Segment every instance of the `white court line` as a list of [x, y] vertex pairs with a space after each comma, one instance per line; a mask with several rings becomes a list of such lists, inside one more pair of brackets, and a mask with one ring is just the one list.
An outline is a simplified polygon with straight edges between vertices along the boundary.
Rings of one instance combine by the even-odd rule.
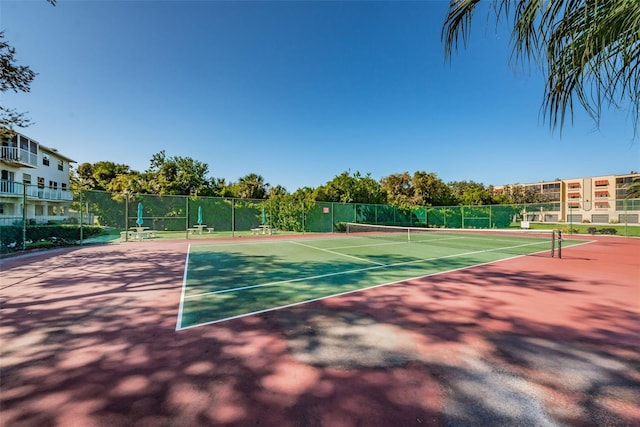
[[[521, 257], [526, 255], [518, 255], [511, 257], [462, 267], [444, 271], [435, 272], [435, 273], [408, 278], [371, 286], [329, 295], [275, 307], [255, 311], [220, 319], [191, 325], [180, 329], [181, 330], [185, 330], [203, 326], [210, 325], [244, 317], [250, 316], [283, 309], [336, 297], [342, 296], [354, 293], [403, 282], [449, 273], [491, 264]], [[372, 269], [380, 267], [372, 267], [367, 269]]]
[[313, 276], [304, 277], [288, 280], [278, 281], [261, 284], [231, 288], [185, 296], [185, 300], [199, 297], [226, 293], [245, 290], [271, 286], [285, 285], [291, 283], [333, 276], [360, 272], [413, 264], [423, 262], [457, 257], [489, 252], [494, 252], [502, 250], [534, 245], [538, 245], [545, 242], [536, 242], [507, 247], [498, 248], [474, 251], [437, 257], [407, 261], [390, 264], [382, 264], [370, 267], [367, 267]]
[[[496, 263], [518, 258], [526, 255], [519, 255], [492, 261], [462, 267], [444, 271], [437, 272], [430, 274], [408, 278], [371, 286], [338, 293], [303, 301], [246, 313], [229, 317], [191, 325], [184, 327], [176, 328], [176, 331], [181, 330], [185, 330], [203, 326], [215, 324], [231, 320], [292, 307], [341, 296], [372, 289], [379, 287], [386, 286], [408, 281], [445, 274], [449, 273]], [[596, 241], [588, 241], [586, 242], [569, 246], [568, 248], [592, 243]], [[546, 252], [546, 248], [545, 250], [536, 253]], [[487, 251], [495, 251], [495, 249]]]
[[[374, 261], [364, 258], [358, 257], [351, 255], [336, 252], [330, 249], [319, 248], [314, 246], [308, 245], [295, 241], [289, 241], [289, 243], [295, 244], [312, 249], [326, 252], [344, 257], [351, 258], [361, 261], [379, 265], [384, 266], [385, 264]], [[367, 245], [362, 245], [365, 246]]]
[[191, 248], [191, 243], [188, 246], [184, 269], [182, 290], [181, 291], [181, 295], [176, 326], [176, 331], [182, 329], [182, 321], [185, 297], [186, 292], [187, 274], [188, 265]]
[[[411, 243], [436, 243], [440, 241], [462, 239], [466, 237], [462, 236], [455, 236], [457, 237], [438, 238], [431, 240], [427, 240], [409, 241], [409, 240], [389, 242], [372, 244], [360, 245], [356, 245], [342, 246], [329, 248], [330, 250], [345, 249], [372, 247], [390, 245], [395, 245]], [[356, 238], [370, 239], [370, 237], [363, 237], [359, 236]]]

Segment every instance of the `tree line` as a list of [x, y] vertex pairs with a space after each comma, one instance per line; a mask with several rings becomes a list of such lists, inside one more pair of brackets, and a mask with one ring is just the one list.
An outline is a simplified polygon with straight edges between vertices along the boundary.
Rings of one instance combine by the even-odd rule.
[[265, 200], [281, 197], [289, 197], [299, 200], [326, 202], [374, 204], [386, 204], [405, 209], [414, 206], [438, 206], [540, 203], [547, 202], [539, 192], [522, 185], [508, 185], [498, 192], [493, 187], [472, 181], [455, 181], [446, 183], [434, 173], [422, 171], [397, 173], [376, 180], [367, 173], [345, 171], [317, 188], [303, 187], [291, 192], [281, 185], [270, 185], [260, 174], [250, 173], [234, 182], [228, 182], [223, 178], [209, 177], [209, 165], [189, 157], [167, 156], [164, 150], [152, 155], [148, 169], [143, 172], [132, 170], [128, 165], [107, 161], [80, 164], [71, 174], [71, 186], [73, 190], [98, 190], [121, 194], [128, 193], [162, 195], [202, 196]]

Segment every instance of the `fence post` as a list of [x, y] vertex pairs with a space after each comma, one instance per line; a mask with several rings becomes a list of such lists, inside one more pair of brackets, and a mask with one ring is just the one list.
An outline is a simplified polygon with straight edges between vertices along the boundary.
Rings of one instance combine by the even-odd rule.
[[128, 229], [129, 231], [128, 222], [128, 210], [129, 194], [126, 190], [125, 193], [125, 220], [124, 225], [125, 237], [125, 241], [128, 242], [128, 234], [129, 236]]
[[83, 211], [82, 194], [82, 190], [80, 190], [80, 199], [79, 203], [80, 209], [80, 245], [84, 244], [83, 243]]
[[232, 198], [231, 201], [231, 208], [232, 210], [231, 221], [232, 237], [235, 237], [235, 198]]
[[[330, 211], [331, 209], [331, 232], [334, 233], [335, 231], [335, 223], [334, 208], [334, 204], [335, 203], [331, 202]], [[303, 210], [304, 212], [304, 209]]]
[[186, 196], [185, 199], [186, 206], [185, 225], [186, 238], [188, 241], [189, 237], [189, 196]]
[[27, 215], [27, 202], [26, 204], [27, 198], [26, 185], [23, 180], [22, 186], [23, 188], [23, 199], [22, 203], [23, 207], [22, 212], [23, 220], [22, 241], [23, 251], [27, 250], [26, 249], [26, 237]]

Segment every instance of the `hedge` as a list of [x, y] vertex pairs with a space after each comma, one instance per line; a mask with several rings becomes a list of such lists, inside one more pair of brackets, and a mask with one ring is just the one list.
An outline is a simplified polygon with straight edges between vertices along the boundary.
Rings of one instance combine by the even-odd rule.
[[[31, 247], [48, 247], [77, 245], [80, 240], [80, 227], [77, 225], [28, 225], [26, 228], [26, 235], [27, 249]], [[9, 253], [22, 250], [23, 244], [23, 226], [0, 226], [0, 253]], [[84, 239], [99, 235], [103, 232], [103, 228], [99, 226], [84, 226], [82, 229]]]

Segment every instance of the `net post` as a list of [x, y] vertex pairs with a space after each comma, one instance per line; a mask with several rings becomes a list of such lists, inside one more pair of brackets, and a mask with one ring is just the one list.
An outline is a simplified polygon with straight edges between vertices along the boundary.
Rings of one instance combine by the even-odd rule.
[[558, 232], [558, 258], [561, 259], [562, 257], [562, 232], [560, 229]]
[[554, 257], [555, 247], [556, 234], [556, 230], [552, 230], [551, 245], [551, 255], [552, 259]]

